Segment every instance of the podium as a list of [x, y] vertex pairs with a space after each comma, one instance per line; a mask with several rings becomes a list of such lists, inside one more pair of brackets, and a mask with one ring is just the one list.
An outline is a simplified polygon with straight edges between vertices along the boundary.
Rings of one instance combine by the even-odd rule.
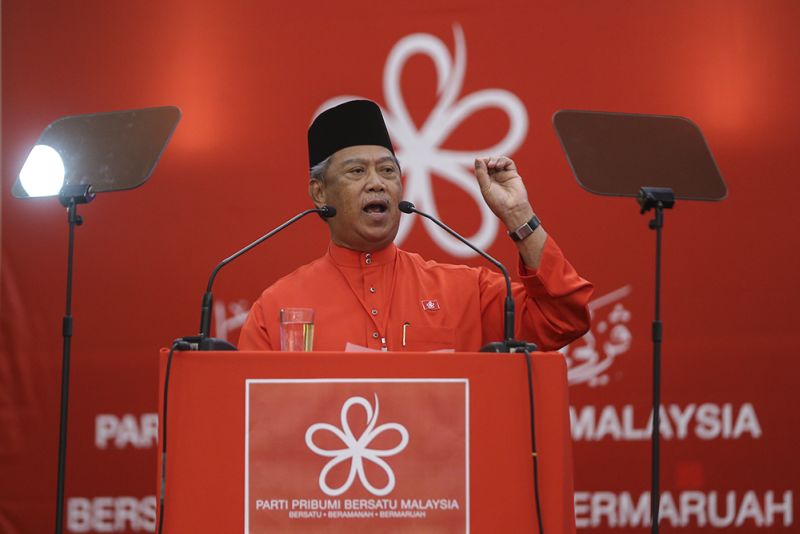
[[[176, 352], [173, 356], [168, 393], [167, 452], [164, 524], [165, 533], [308, 532], [536, 532], [527, 373], [524, 356], [469, 353], [384, 353]], [[572, 456], [565, 361], [559, 353], [534, 353], [532, 359], [540, 501], [544, 530], [549, 533], [574, 532]], [[161, 351], [161, 408], [167, 350]]]

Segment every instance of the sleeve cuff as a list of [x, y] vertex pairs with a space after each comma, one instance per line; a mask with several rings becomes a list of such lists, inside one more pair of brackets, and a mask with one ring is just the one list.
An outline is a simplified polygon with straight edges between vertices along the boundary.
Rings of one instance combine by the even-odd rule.
[[531, 296], [555, 296], [561, 294], [563, 289], [566, 261], [560, 248], [549, 235], [545, 242], [539, 267], [535, 269], [531, 269], [524, 264], [521, 257], [518, 258], [518, 273], [521, 281]]

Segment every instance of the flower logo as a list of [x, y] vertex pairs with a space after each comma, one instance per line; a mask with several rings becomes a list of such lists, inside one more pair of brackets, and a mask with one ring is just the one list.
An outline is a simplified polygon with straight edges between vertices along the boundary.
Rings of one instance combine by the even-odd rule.
[[[329, 496], [339, 496], [351, 487], [357, 476], [365, 489], [377, 496], [385, 496], [393, 490], [396, 482], [394, 472], [383, 458], [395, 455], [405, 449], [409, 440], [408, 432], [405, 427], [397, 423], [386, 423], [376, 427], [379, 411], [379, 401], [376, 393], [374, 413], [372, 406], [367, 399], [358, 396], [349, 398], [343, 405], [341, 411], [341, 429], [327, 423], [315, 423], [307, 429], [305, 437], [306, 444], [314, 453], [332, 459], [323, 467], [319, 477], [320, 489]], [[355, 437], [348, 422], [348, 412], [355, 404], [364, 407], [367, 425], [360, 437]], [[382, 469], [387, 476], [388, 482], [383, 488], [377, 488], [369, 482], [364, 469], [364, 461], [370, 461]], [[377, 436], [386, 431], [396, 431], [400, 436], [400, 444], [390, 449], [372, 449], [368, 446]], [[334, 467], [349, 460], [351, 462], [348, 476], [344, 483], [336, 488], [331, 488], [327, 482], [327, 476]], [[344, 448], [329, 450], [321, 448], [314, 443], [314, 434], [319, 431], [326, 431], [331, 433], [343, 443]]]
[[[454, 25], [455, 54], [452, 58], [446, 45], [434, 35], [420, 33], [409, 35], [397, 42], [388, 56], [383, 72], [384, 94], [387, 108], [381, 108], [405, 174], [405, 199], [414, 203], [422, 210], [439, 217], [433, 194], [433, 173], [464, 190], [475, 203], [481, 218], [481, 225], [474, 235], [465, 237], [480, 248], [488, 248], [495, 239], [499, 223], [483, 200], [472, 170], [475, 156], [481, 154], [512, 154], [522, 143], [527, 133], [528, 119], [525, 107], [518, 97], [503, 89], [484, 89], [459, 98], [466, 69], [466, 45], [463, 31], [459, 25]], [[422, 126], [417, 128], [410, 116], [401, 91], [401, 74], [407, 61], [416, 54], [426, 55], [433, 61], [437, 74], [439, 99]], [[509, 120], [509, 129], [503, 138], [493, 146], [473, 151], [446, 150], [440, 146], [456, 128], [469, 116], [482, 108], [497, 108], [505, 112]], [[477, 254], [428, 220], [423, 219], [426, 230], [437, 245], [452, 256], [467, 257]], [[315, 116], [328, 108], [350, 100], [364, 97], [352, 95], [341, 95], [328, 100], [317, 109]], [[401, 245], [417, 218], [403, 217], [396, 240]]]

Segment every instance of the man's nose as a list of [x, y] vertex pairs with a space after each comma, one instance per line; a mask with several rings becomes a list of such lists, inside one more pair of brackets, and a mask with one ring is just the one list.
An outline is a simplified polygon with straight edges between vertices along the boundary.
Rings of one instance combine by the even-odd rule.
[[380, 175], [376, 169], [370, 169], [368, 174], [366, 186], [368, 191], [381, 191], [381, 192], [385, 190], [385, 185]]

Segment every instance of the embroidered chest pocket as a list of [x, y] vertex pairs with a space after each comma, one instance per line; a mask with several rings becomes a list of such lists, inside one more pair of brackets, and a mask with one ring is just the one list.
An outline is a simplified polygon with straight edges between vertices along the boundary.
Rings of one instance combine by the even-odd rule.
[[455, 346], [455, 329], [448, 327], [418, 326], [408, 324], [404, 326], [403, 337], [404, 342], [402, 350], [409, 351], [426, 352], [440, 350], [454, 350]]

